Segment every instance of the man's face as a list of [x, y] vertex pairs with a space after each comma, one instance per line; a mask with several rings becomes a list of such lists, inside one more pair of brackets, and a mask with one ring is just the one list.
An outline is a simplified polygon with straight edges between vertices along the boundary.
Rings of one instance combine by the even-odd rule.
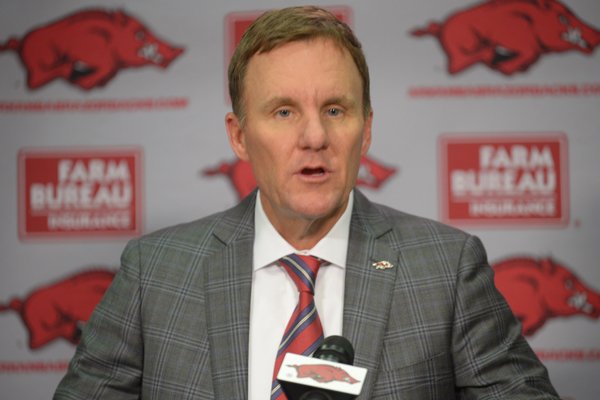
[[269, 218], [277, 229], [294, 219], [336, 221], [345, 208], [350, 192], [355, 184], [362, 155], [366, 154], [370, 144], [372, 115], [364, 117], [362, 95], [362, 81], [350, 54], [328, 39], [318, 38], [285, 44], [269, 52], [256, 54], [250, 59], [244, 81], [243, 100], [245, 119], [242, 127], [234, 114], [228, 114], [226, 120], [231, 144], [238, 157], [251, 163], [261, 194], [262, 204]]

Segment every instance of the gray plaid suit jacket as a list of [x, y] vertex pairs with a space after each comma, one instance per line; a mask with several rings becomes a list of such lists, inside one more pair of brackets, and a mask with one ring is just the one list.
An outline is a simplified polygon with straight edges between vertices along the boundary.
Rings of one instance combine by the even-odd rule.
[[[447, 226], [371, 203], [356, 189], [347, 261], [343, 333], [355, 347], [355, 365], [369, 369], [360, 399], [558, 399], [545, 370], [520, 334], [520, 328], [500, 294], [496, 291], [483, 247], [477, 238]], [[248, 349], [255, 195], [251, 195], [232, 209], [194, 222], [173, 227], [130, 241], [122, 256], [122, 266], [110, 288], [85, 327], [81, 342], [67, 372], [55, 394], [55, 399], [243, 399], [247, 397]], [[375, 269], [371, 264], [383, 260], [391, 262], [395, 267], [383, 270]]]

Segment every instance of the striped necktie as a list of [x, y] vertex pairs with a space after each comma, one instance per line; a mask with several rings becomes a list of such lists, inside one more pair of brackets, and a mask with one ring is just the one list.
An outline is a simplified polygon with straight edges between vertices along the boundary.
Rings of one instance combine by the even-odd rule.
[[296, 254], [292, 254], [278, 260], [278, 264], [285, 269], [296, 285], [299, 292], [299, 301], [290, 318], [277, 353], [271, 395], [271, 400], [283, 400], [287, 399], [276, 377], [281, 366], [285, 354], [289, 352], [302, 355], [311, 355], [323, 341], [323, 329], [316, 308], [314, 300], [314, 286], [318, 271], [323, 261], [313, 256], [304, 256]]

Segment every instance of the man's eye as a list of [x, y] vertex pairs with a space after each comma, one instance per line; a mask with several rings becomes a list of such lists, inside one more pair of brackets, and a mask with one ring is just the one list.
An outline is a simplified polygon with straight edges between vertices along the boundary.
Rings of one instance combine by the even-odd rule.
[[276, 112], [277, 116], [285, 118], [289, 117], [291, 115], [291, 111], [288, 109], [281, 109]]
[[327, 115], [335, 117], [341, 115], [342, 111], [338, 108], [332, 107], [327, 110]]

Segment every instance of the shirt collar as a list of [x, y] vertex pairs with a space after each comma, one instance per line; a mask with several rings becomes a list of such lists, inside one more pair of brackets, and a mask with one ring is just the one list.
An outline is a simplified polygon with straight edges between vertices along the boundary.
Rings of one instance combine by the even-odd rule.
[[256, 270], [270, 265], [282, 257], [292, 253], [309, 254], [321, 258], [338, 267], [345, 268], [347, 254], [350, 225], [354, 197], [351, 191], [345, 211], [328, 233], [311, 249], [300, 251], [297, 250], [291, 245], [278, 233], [269, 220], [264, 211], [260, 198], [260, 191], [257, 191], [257, 195], [255, 209], [255, 231], [253, 263], [253, 269]]

